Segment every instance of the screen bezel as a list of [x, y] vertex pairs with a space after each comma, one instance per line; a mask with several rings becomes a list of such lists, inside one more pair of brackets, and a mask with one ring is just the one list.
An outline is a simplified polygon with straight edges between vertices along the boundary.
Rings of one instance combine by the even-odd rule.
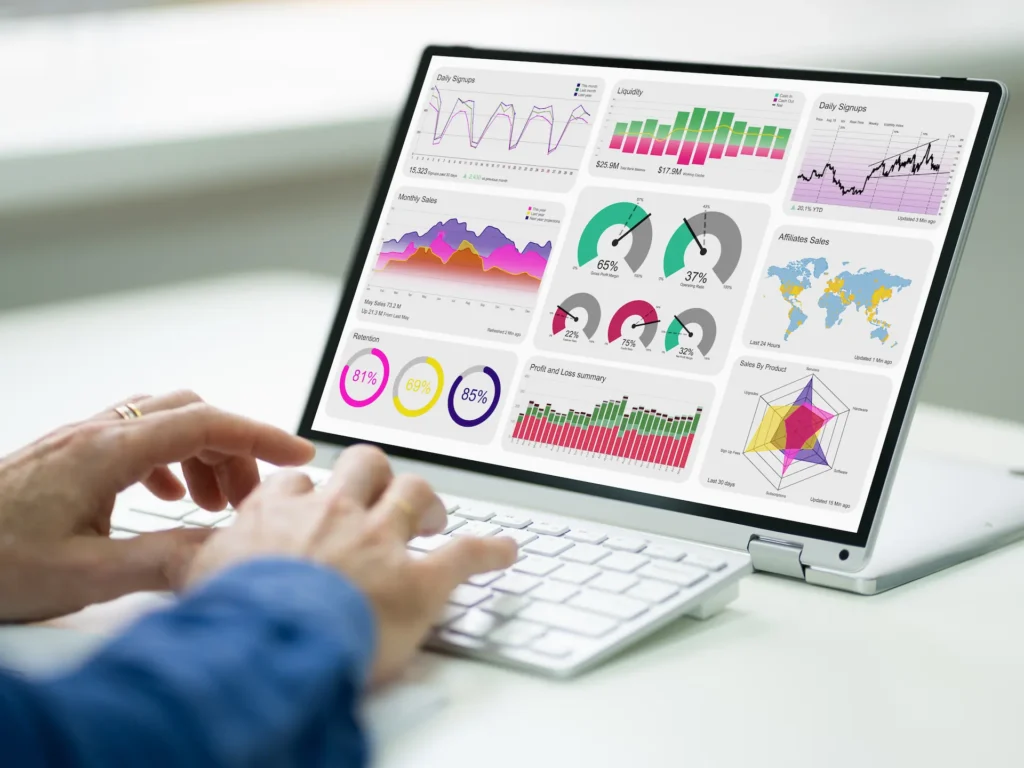
[[704, 504], [441, 454], [380, 442], [379, 446], [394, 456], [665, 510], [762, 530], [854, 547], [867, 546], [899, 452], [904, 424], [913, 404], [915, 389], [924, 363], [971, 208], [977, 193], [977, 186], [1005, 95], [999, 82], [951, 78], [687, 63], [440, 46], [425, 48], [407, 99], [395, 129], [386, 161], [381, 171], [343, 290], [341, 302], [325, 346], [324, 352], [297, 433], [308, 439], [341, 446], [372, 441], [314, 430], [313, 424], [364, 266], [400, 160], [405, 137], [418, 109], [420, 92], [434, 56], [459, 57], [481, 60], [508, 61], [786, 79], [984, 93], [988, 95], [974, 144], [964, 170], [960, 195], [954, 207], [926, 303], [865, 504], [858, 531], [849, 532]]

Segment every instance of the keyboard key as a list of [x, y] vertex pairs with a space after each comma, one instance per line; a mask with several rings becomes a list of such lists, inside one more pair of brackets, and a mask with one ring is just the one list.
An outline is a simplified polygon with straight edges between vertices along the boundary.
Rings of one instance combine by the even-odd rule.
[[433, 625], [436, 627], [441, 627], [463, 616], [467, 612], [464, 608], [450, 604], [446, 604], [443, 608], [441, 614]]
[[636, 538], [620, 536], [611, 536], [603, 542], [603, 546], [616, 550], [635, 553], [641, 551], [647, 545], [644, 540]]
[[448, 602], [455, 605], [468, 608], [475, 606], [491, 595], [490, 590], [466, 584], [459, 584], [453, 591], [449, 597]]
[[231, 513], [226, 510], [213, 512], [205, 510], [198, 509], [183, 518], [183, 522], [197, 525], [201, 525], [205, 527], [212, 527], [218, 523], [230, 517]]
[[220, 521], [213, 526], [215, 528], [223, 528], [232, 526], [235, 522], [237, 518], [237, 513], [232, 513], [226, 518]]
[[137, 534], [128, 531], [120, 530], [111, 530], [110, 537], [111, 539], [118, 540], [135, 538]]
[[687, 554], [686, 550], [681, 547], [672, 544], [656, 543], [651, 543], [643, 551], [644, 555], [653, 559], [673, 561], [678, 561], [684, 558]]
[[447, 522], [442, 534], [449, 534], [456, 529], [466, 524], [466, 519], [457, 516], [449, 514], [447, 518]]
[[516, 573], [506, 573], [503, 577], [492, 584], [491, 587], [496, 591], [517, 595], [521, 595], [525, 594], [540, 584], [541, 580], [532, 576]]
[[471, 609], [462, 616], [448, 625], [447, 629], [474, 637], [482, 638], [501, 625], [504, 619], [494, 614], [475, 609]]
[[482, 508], [457, 507], [452, 513], [473, 521], [485, 522], [494, 517], [494, 513]]
[[685, 564], [702, 568], [709, 571], [716, 572], [724, 569], [727, 565], [726, 561], [716, 556], [704, 554], [694, 554], [686, 557]]
[[602, 560], [599, 564], [601, 568], [627, 573], [631, 573], [649, 562], [648, 558], [643, 556], [624, 552], [614, 552]]
[[598, 592], [590, 590], [583, 590], [568, 601], [568, 605], [623, 620], [631, 620], [648, 610], [648, 605], [642, 601], [619, 595]]
[[190, 513], [199, 509], [198, 505], [190, 500], [184, 500], [169, 502], [153, 498], [134, 502], [129, 506], [132, 510], [146, 514], [150, 514], [175, 520], [180, 520]]
[[525, 607], [519, 614], [520, 618], [539, 623], [547, 626], [590, 637], [600, 637], [618, 626], [615, 620], [589, 612], [565, 606], [536, 601]]
[[521, 647], [527, 645], [542, 636], [547, 631], [545, 627], [517, 619], [513, 619], [488, 634], [487, 639], [492, 642], [513, 647]]
[[532, 524], [529, 529], [534, 532], [540, 534], [557, 537], [562, 535], [569, 531], [568, 527], [560, 523], [556, 523], [540, 521]]
[[497, 570], [474, 575], [468, 578], [468, 582], [473, 585], [483, 587], [488, 585], [502, 576], [506, 572], [502, 570]]
[[652, 562], [639, 570], [638, 574], [645, 577], [668, 582], [681, 587], [690, 587], [709, 577], [707, 571], [682, 564], [659, 562]]
[[575, 636], [556, 631], [551, 631], [536, 640], [530, 645], [530, 649], [542, 654], [555, 658], [562, 658], [570, 654], [579, 646], [581, 641]]
[[529, 517], [507, 513], [499, 513], [489, 520], [492, 523], [506, 528], [521, 529], [525, 528], [533, 523]]
[[481, 609], [503, 617], [510, 618], [514, 616], [521, 610], [531, 602], [527, 598], [506, 594], [495, 594], [488, 600], [479, 605]]
[[471, 521], [453, 531], [452, 536], [457, 537], [466, 536], [483, 537], [495, 535], [502, 530], [499, 526], [485, 522], [475, 521]]
[[521, 548], [526, 552], [552, 557], [558, 555], [574, 546], [572, 542], [550, 536], [541, 536]]
[[532, 555], [518, 562], [513, 566], [513, 570], [541, 577], [546, 576], [562, 566], [560, 562], [551, 558], [536, 555]]
[[481, 639], [472, 637], [447, 630], [443, 630], [438, 633], [437, 637], [441, 640], [452, 645], [472, 650], [479, 650], [486, 647], [487, 643]]
[[538, 535], [525, 530], [503, 529], [500, 533], [495, 535], [508, 537], [516, 541], [517, 545], [521, 547], [530, 542], [538, 538]]
[[604, 591], [614, 593], [621, 593], [638, 583], [639, 579], [632, 575], [625, 574], [609, 571], [604, 571], [598, 576], [587, 583], [587, 586]]
[[111, 521], [112, 528], [137, 533], [146, 533], [181, 528], [182, 524], [177, 521], [162, 517], [142, 513], [132, 510], [115, 508], [112, 514]]
[[679, 588], [673, 585], [661, 582], [645, 579], [641, 579], [639, 583], [628, 590], [625, 594], [632, 597], [654, 604], [662, 602], [670, 598], [679, 593]]
[[535, 600], [543, 600], [549, 602], [560, 603], [564, 602], [579, 592], [578, 588], [569, 584], [553, 581], [545, 581], [538, 586], [529, 593], [529, 598]]
[[574, 564], [569, 563], [564, 565], [552, 574], [551, 578], [556, 580], [574, 584], [583, 584], [597, 576], [601, 573], [599, 569], [590, 565]]
[[586, 564], [593, 564], [606, 557], [613, 554], [610, 551], [602, 547], [596, 546], [589, 544], [577, 544], [563, 554], [561, 559], [569, 561]]
[[574, 528], [565, 534], [565, 538], [582, 543], [598, 545], [607, 539], [606, 535], [598, 531], [584, 528]]
[[425, 537], [416, 537], [409, 541], [407, 546], [411, 549], [423, 552], [431, 552], [450, 543], [451, 539], [447, 536], [441, 534]]

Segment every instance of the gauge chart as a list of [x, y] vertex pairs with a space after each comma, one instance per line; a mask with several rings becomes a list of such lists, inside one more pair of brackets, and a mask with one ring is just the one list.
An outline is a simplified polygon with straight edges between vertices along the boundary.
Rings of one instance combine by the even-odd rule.
[[552, 191], [568, 191], [576, 181], [603, 92], [603, 82], [597, 78], [444, 68], [433, 73], [423, 94], [419, 122], [405, 170], [407, 174], [427, 179]]
[[[966, 159], [966, 142], [975, 114], [972, 106], [964, 104], [854, 97], [828, 93], [813, 110], [809, 139], [795, 175], [789, 212], [803, 215], [869, 222], [885, 221], [934, 226], [949, 207], [961, 161]], [[839, 113], [835, 107], [841, 104], [848, 109]]]
[[467, 193], [402, 187], [396, 195], [388, 213], [377, 258], [371, 259], [360, 311], [364, 320], [511, 343], [519, 342], [528, 328], [564, 211], [560, 205], [537, 200], [474, 195]]
[[589, 166], [597, 176], [691, 186], [695, 185], [745, 191], [770, 192], [779, 188], [805, 100], [801, 94], [785, 89], [763, 89], [685, 85], [636, 80], [616, 83], [615, 91], [599, 131], [597, 146]]
[[575, 367], [541, 359], [531, 360], [514, 400], [511, 418], [505, 429], [504, 446], [510, 450], [559, 463], [577, 465], [599, 471], [613, 471], [681, 481], [690, 473], [697, 442], [707, 429], [707, 409], [714, 397], [714, 390], [708, 383], [658, 375], [637, 376], [620, 370], [585, 364]]
[[753, 268], [765, 235], [770, 208], [757, 203], [646, 193], [594, 187], [582, 191], [562, 246], [564, 254], [553, 266], [552, 287], [544, 308], [551, 321], [539, 324], [534, 342], [543, 349], [711, 375], [721, 368], [743, 304]]
[[505, 386], [515, 373], [517, 361], [514, 355], [505, 350], [415, 338], [398, 334], [361, 331], [351, 333], [348, 340], [339, 351], [333, 379], [337, 384], [328, 391], [326, 410], [329, 416], [350, 421], [475, 443], [486, 443], [492, 438], [497, 427], [496, 411], [503, 402]]

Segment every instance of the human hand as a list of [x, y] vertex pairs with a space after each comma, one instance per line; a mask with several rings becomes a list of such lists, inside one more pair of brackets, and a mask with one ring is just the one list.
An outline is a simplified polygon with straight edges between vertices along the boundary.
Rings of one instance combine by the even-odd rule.
[[316, 490], [306, 474], [285, 471], [271, 476], [243, 502], [234, 526], [219, 530], [194, 556], [186, 581], [192, 585], [236, 564], [258, 556], [282, 555], [311, 560], [338, 570], [368, 597], [378, 623], [378, 647], [371, 678], [374, 683], [392, 678], [410, 659], [440, 613], [451, 591], [473, 574], [510, 567], [516, 558], [517, 546], [511, 538], [460, 538], [424, 557], [414, 560], [405, 547], [414, 535], [439, 533], [447, 523], [445, 507], [423, 479], [408, 475], [394, 476], [384, 452], [368, 446], [353, 446], [343, 452], [328, 483]]
[[138, 481], [163, 500], [181, 499], [186, 489], [167, 466], [179, 462], [192, 499], [204, 509], [220, 510], [229, 502], [238, 505], [260, 481], [255, 459], [286, 466], [307, 463], [315, 453], [312, 444], [281, 430], [217, 410], [188, 391], [163, 396], [132, 398], [145, 416], [125, 421], [111, 409], [80, 423], [68, 425], [0, 461], [0, 621], [38, 620], [63, 614], [134, 591], [177, 589], [193, 552], [211, 534], [208, 530], [184, 529], [142, 535], [127, 540], [110, 540], [110, 519], [117, 494]]

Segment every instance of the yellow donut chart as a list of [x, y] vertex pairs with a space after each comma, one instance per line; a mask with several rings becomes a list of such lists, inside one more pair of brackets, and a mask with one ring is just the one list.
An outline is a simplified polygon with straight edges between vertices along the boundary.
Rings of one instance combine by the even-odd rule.
[[[437, 403], [443, 390], [444, 382], [444, 372], [439, 362], [434, 358], [427, 356], [421, 356], [410, 361], [402, 368], [394, 379], [392, 394], [395, 408], [401, 414], [407, 417], [413, 418], [421, 416], [430, 411]], [[406, 373], [412, 368], [421, 363], [430, 366], [436, 374], [437, 381], [433, 386], [432, 396], [428, 402], [421, 407], [413, 409], [406, 407], [401, 401], [400, 397]]]

